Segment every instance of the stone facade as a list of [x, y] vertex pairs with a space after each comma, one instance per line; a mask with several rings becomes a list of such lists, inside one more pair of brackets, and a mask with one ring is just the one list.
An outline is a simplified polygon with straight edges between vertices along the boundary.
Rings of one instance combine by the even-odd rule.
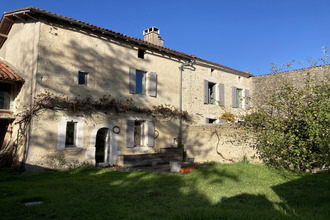
[[[13, 127], [12, 137], [17, 137], [18, 127], [15, 123], [20, 120], [19, 114], [33, 108], [38, 95], [47, 92], [57, 96], [81, 100], [87, 97], [95, 101], [101, 99], [105, 96], [120, 101], [131, 100], [136, 107], [171, 106], [178, 111], [187, 111], [191, 118], [190, 123], [184, 123], [183, 140], [189, 157], [194, 157], [197, 162], [210, 161], [228, 162], [242, 160], [245, 156], [250, 160], [255, 153], [251, 147], [253, 140], [234, 127], [210, 125], [212, 123], [219, 124], [219, 117], [226, 112], [232, 112], [236, 117], [236, 121], [251, 110], [250, 98], [261, 99], [264, 95], [268, 84], [275, 85], [274, 81], [278, 75], [252, 77], [250, 73], [237, 70], [190, 55], [163, 47], [163, 40], [157, 35], [158, 31], [153, 27], [153, 40], [158, 39], [159, 43], [145, 41], [39, 9], [30, 7], [28, 8], [5, 13], [0, 23], [0, 56], [10, 63], [25, 81], [14, 101], [14, 107], [8, 111], [14, 116], [11, 123]], [[176, 141], [180, 134], [180, 120], [176, 118], [158, 118], [144, 113], [130, 112], [118, 113], [109, 110], [77, 111], [57, 111], [46, 109], [34, 116], [25, 131], [26, 135], [19, 160], [24, 162], [30, 170], [55, 167], [63, 161], [74, 166], [84, 163], [116, 165], [121, 163], [127, 155], [145, 155], [161, 153], [162, 149], [177, 145]], [[101, 159], [97, 159], [100, 145], [104, 147]], [[5, 114], [0, 114], [0, 121], [6, 119], [8, 108]], [[290, 77], [283, 74], [284, 79]], [[292, 75], [292, 80], [297, 76]], [[182, 102], [180, 97], [182, 91]]]
[[[94, 101], [109, 95], [116, 100], [132, 100], [137, 107], [170, 106], [178, 110], [180, 109], [180, 67], [194, 59], [193, 69], [182, 67], [182, 111], [188, 111], [194, 124], [205, 124], [207, 118], [215, 120], [225, 111], [231, 111], [237, 114], [246, 114], [244, 103], [238, 108], [232, 108], [232, 86], [242, 89], [244, 99], [244, 92], [250, 85], [250, 74], [236, 70], [141, 40], [71, 19], [33, 8], [21, 10], [20, 18], [24, 17], [26, 23], [17, 17], [20, 11], [5, 13], [0, 30], [9, 36], [1, 39], [0, 56], [15, 67], [16, 71], [26, 80], [15, 100], [13, 112], [16, 116], [16, 122], [21, 119], [16, 115], [33, 107], [38, 95], [46, 92], [61, 97], [67, 97], [71, 100], [89, 98]], [[111, 165], [117, 164], [117, 156], [124, 155], [159, 153], [161, 149], [175, 145], [175, 140], [179, 134], [179, 120], [175, 118], [155, 118], [145, 114], [132, 112], [120, 113], [97, 110], [85, 112], [44, 110], [33, 117], [26, 131], [25, 155], [19, 159], [32, 168], [46, 168], [62, 155], [68, 164], [96, 163], [97, 146], [99, 131], [107, 132], [102, 138], [106, 146], [104, 160]], [[135, 80], [133, 85], [137, 86], [138, 74], [142, 75], [141, 84], [143, 88], [139, 93], [131, 90], [133, 74]], [[220, 100], [220, 84], [224, 84], [223, 97], [225, 110], [216, 103]], [[68, 130], [72, 125], [72, 147], [67, 144]], [[140, 129], [139, 144], [135, 143], [136, 126]], [[212, 94], [213, 104], [205, 102], [205, 97], [210, 100]], [[213, 87], [208, 88], [206, 81], [210, 82]], [[130, 138], [133, 131], [135, 138]], [[119, 130], [115, 134], [114, 127]], [[134, 141], [134, 147], [130, 145], [132, 141]]]

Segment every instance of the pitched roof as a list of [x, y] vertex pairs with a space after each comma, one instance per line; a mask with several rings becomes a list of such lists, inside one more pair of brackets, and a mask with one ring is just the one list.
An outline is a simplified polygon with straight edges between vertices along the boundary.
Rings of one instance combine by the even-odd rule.
[[247, 72], [240, 71], [223, 65], [202, 59], [193, 55], [191, 55], [161, 46], [156, 45], [140, 39], [132, 37], [107, 29], [100, 27], [81, 21], [68, 17], [64, 16], [31, 6], [31, 7], [24, 8], [4, 13], [1, 20], [0, 27], [0, 48], [2, 47], [12, 26], [16, 20], [21, 20], [25, 21], [29, 19], [39, 19], [44, 16], [55, 19], [60, 21], [65, 22], [71, 25], [76, 25], [93, 31], [97, 31], [103, 34], [109, 35], [116, 38], [121, 39], [128, 41], [151, 48], [155, 49], [161, 52], [170, 54], [178, 56], [185, 60], [189, 60], [193, 59], [201, 62], [206, 63], [222, 70], [227, 71], [239, 75], [247, 77], [254, 76]]
[[0, 60], [0, 80], [3, 80], [17, 82], [24, 82], [24, 79], [20, 76], [7, 64], [1, 59]]

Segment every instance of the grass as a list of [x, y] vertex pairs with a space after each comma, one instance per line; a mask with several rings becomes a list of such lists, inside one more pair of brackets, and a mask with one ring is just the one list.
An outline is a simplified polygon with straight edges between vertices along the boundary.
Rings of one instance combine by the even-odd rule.
[[[216, 164], [210, 167], [198, 169], [188, 174], [169, 174], [144, 171], [133, 171], [125, 172], [89, 167], [57, 172], [29, 173], [20, 173], [0, 171], [0, 219], [145, 219], [330, 219], [330, 177], [329, 173], [310, 174], [271, 169], [263, 165], [256, 165], [245, 163], [226, 165]], [[24, 202], [43, 201], [42, 205], [25, 206]]]

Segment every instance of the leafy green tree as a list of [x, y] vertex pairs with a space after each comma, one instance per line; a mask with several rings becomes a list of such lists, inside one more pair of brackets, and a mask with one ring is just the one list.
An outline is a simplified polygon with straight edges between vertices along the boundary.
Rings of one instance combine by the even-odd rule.
[[257, 135], [257, 149], [260, 155], [265, 162], [275, 167], [293, 168], [302, 170], [311, 169], [318, 167], [329, 167], [330, 160], [330, 84], [328, 79], [315, 84], [307, 81], [304, 87], [299, 87], [295, 86], [291, 83], [285, 83], [276, 91], [271, 94], [266, 102], [253, 113], [245, 117], [245, 120], [247, 125], [255, 130]]

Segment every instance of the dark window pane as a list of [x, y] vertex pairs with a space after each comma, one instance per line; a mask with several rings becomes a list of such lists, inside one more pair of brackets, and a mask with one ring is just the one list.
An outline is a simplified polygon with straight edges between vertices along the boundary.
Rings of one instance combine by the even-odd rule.
[[138, 49], [138, 57], [144, 59], [145, 50], [141, 49]]
[[136, 93], [139, 94], [144, 94], [145, 88], [144, 89], [145, 83], [145, 73], [137, 71], [136, 72]]
[[10, 104], [11, 88], [11, 84], [5, 83], [0, 83], [0, 109], [8, 109], [10, 108]]
[[209, 104], [215, 104], [215, 92], [216, 84], [214, 83], [209, 82], [208, 84], [209, 100]]
[[65, 145], [71, 145], [71, 146], [75, 145], [74, 138], [75, 140], [75, 129], [76, 123], [74, 122], [67, 122], [66, 134], [66, 138]]
[[78, 75], [78, 83], [79, 85], [83, 85], [87, 84], [87, 73], [81, 72], [79, 72]]
[[137, 146], [137, 145], [141, 145], [142, 135], [142, 122], [140, 121], [135, 121], [134, 134], [134, 145]]

